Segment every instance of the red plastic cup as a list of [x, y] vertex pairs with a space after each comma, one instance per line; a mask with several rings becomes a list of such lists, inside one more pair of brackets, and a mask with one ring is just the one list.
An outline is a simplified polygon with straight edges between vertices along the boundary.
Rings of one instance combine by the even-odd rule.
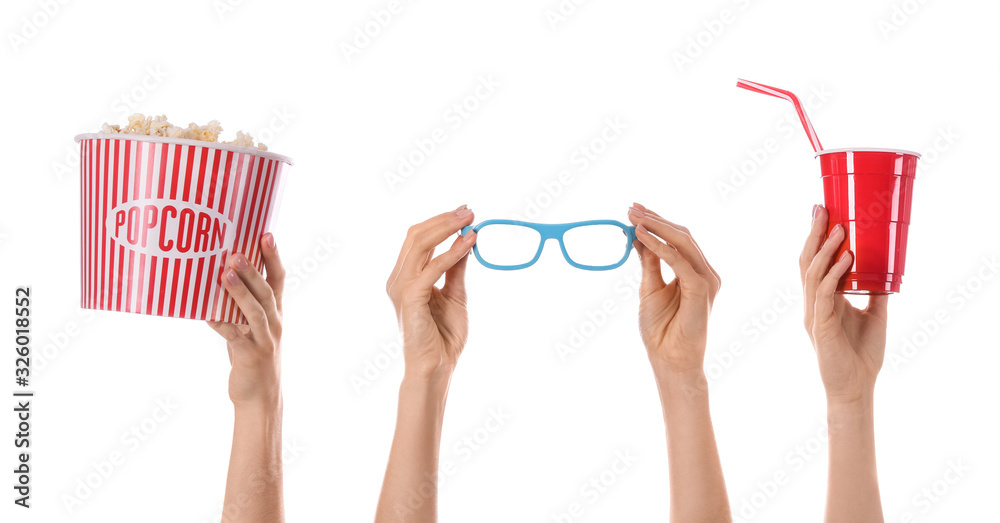
[[241, 252], [261, 272], [263, 267], [259, 238], [273, 227], [291, 159], [252, 148], [183, 139], [117, 134], [86, 134], [75, 137], [81, 148], [81, 304], [82, 308], [245, 324], [245, 318], [220, 282], [230, 253]]
[[913, 183], [919, 154], [911, 151], [871, 148], [850, 148], [820, 151], [816, 155], [820, 160], [826, 207], [829, 213], [829, 232], [837, 223], [843, 226], [847, 237], [836, 255], [835, 260], [845, 251], [851, 250], [855, 257], [850, 271], [841, 281], [837, 292], [852, 294], [885, 294], [898, 293], [905, 267], [905, 257], [912, 198]]

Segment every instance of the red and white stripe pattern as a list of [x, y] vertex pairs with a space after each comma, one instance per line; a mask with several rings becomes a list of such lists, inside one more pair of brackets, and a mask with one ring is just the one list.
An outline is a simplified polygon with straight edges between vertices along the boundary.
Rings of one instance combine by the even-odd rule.
[[797, 96], [792, 92], [741, 79], [738, 79], [737, 86], [758, 93], [770, 95], [790, 101], [793, 105], [805, 130], [815, 153], [824, 150], [814, 129]]
[[[85, 308], [245, 324], [245, 319], [233, 300], [219, 283], [230, 253], [241, 251], [260, 272], [263, 266], [259, 242], [261, 235], [271, 229], [282, 194], [288, 164], [253, 154], [192, 145], [148, 142], [129, 138], [90, 138], [81, 140], [81, 306]], [[226, 218], [236, 231], [227, 235], [224, 250], [208, 253], [203, 257], [173, 257], [130, 248], [114, 238], [106, 224], [113, 208], [131, 200], [169, 200], [175, 205], [187, 202], [214, 210]]]

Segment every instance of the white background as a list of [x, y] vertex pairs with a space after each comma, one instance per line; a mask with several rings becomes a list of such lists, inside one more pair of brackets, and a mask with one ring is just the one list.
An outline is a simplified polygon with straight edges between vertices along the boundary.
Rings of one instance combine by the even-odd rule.
[[[367, 521], [372, 519], [392, 434], [401, 368], [394, 315], [383, 288], [408, 225], [468, 203], [479, 220], [523, 216], [547, 223], [605, 218], [623, 220], [635, 200], [690, 228], [724, 281], [711, 318], [708, 360], [715, 427], [734, 513], [750, 521], [819, 521], [825, 500], [824, 397], [812, 349], [802, 326], [797, 259], [814, 204], [822, 200], [818, 166], [800, 126], [788, 124], [790, 103], [734, 88], [737, 76], [789, 89], [812, 101], [811, 116], [825, 147], [891, 146], [925, 153], [918, 176], [903, 293], [890, 299], [889, 355], [877, 386], [876, 423], [881, 491], [887, 521], [981, 521], [996, 518], [998, 313], [996, 200], [1000, 184], [991, 157], [998, 143], [996, 86], [1000, 77], [995, 2], [839, 1], [585, 2], [553, 26], [545, 12], [560, 8], [557, 2], [408, 1], [356, 54], [344, 53], [387, 0], [329, 4], [299, 1], [51, 2], [4, 2], [2, 60], [0, 286], [9, 301], [15, 285], [33, 286], [35, 328], [31, 511], [13, 507], [11, 488], [3, 487], [2, 521], [217, 521], [231, 443], [232, 407], [227, 395], [228, 362], [222, 340], [201, 322], [79, 310], [78, 180], [73, 136], [125, 118], [132, 110], [169, 116], [176, 124], [220, 119], [229, 138], [242, 128], [295, 160], [275, 236], [286, 264], [296, 275], [287, 292], [283, 366], [286, 512], [290, 521]], [[657, 395], [636, 326], [635, 256], [617, 270], [595, 274], [570, 268], [551, 244], [536, 267], [513, 274], [469, 266], [471, 336], [451, 385], [441, 456], [456, 465], [440, 491], [440, 521], [549, 521], [575, 501], [584, 504], [584, 521], [664, 521], [668, 515], [666, 451]], [[384, 177], [438, 127], [447, 137], [407, 179], [391, 188]], [[611, 465], [620, 450], [638, 460], [593, 502], [579, 489]], [[65, 501], [113, 450], [126, 459], [70, 512]], [[10, 400], [3, 403], [2, 486], [13, 482], [13, 415]], [[178, 406], [135, 447], [120, 437], [155, 413], [158, 399]], [[510, 417], [473, 452], [461, 441], [465, 436], [482, 436], [492, 408]], [[555, 347], [570, 342], [574, 328], [590, 335], [564, 362]], [[3, 351], [1, 390], [13, 391], [13, 351]], [[626, 126], [612, 143], [594, 143], [610, 118]], [[585, 322], [607, 299], [615, 309], [597, 329]], [[462, 103], [475, 108], [465, 120], [446, 119], [449, 108]], [[943, 483], [951, 462], [969, 469], [952, 485]], [[491, 78], [499, 87], [474, 99], [481, 78]], [[580, 147], [602, 150], [584, 169]], [[369, 385], [352, 385], [370, 363]], [[564, 169], [573, 184], [552, 187]], [[750, 154], [770, 140], [772, 153]], [[769, 487], [777, 472], [789, 481]]]

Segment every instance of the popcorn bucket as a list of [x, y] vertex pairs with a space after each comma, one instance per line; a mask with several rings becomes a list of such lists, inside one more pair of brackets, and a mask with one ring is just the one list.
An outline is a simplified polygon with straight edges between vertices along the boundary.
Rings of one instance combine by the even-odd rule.
[[253, 266], [264, 272], [259, 240], [274, 224], [291, 158], [252, 148], [184, 139], [121, 134], [83, 134], [75, 137], [81, 148], [81, 304], [82, 308], [245, 324], [246, 320], [220, 282], [230, 253], [242, 252]]

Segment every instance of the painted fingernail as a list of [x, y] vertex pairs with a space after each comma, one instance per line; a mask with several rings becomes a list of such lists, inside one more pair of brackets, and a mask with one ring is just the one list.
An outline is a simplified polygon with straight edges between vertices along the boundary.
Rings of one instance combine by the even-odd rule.
[[629, 213], [632, 214], [636, 215], [638, 217], [644, 217], [644, 213], [639, 209], [635, 207], [631, 207], [629, 210]]
[[815, 221], [818, 217], [821, 206], [819, 205], [815, 205], [813, 206], [812, 215], [812, 220]]
[[840, 261], [844, 261], [848, 259], [851, 255], [850, 251], [845, 251], [841, 256], [839, 260]]
[[647, 229], [641, 224], [640, 224], [636, 226], [636, 232], [647, 233], [648, 233]]
[[465, 217], [471, 214], [472, 213], [471, 209], [470, 209], [463, 205], [463, 206], [458, 209], [455, 213], [457, 217]]
[[238, 283], [239, 279], [239, 278], [235, 271], [231, 270], [229, 270], [226, 274], [227, 279], [230, 284], [234, 284]]
[[275, 246], [275, 241], [273, 235], [273, 234], [268, 233], [265, 238], [265, 242], [268, 247], [273, 249]]
[[237, 253], [234, 257], [234, 264], [238, 270], [244, 270], [248, 267], [248, 263], [246, 258], [241, 254]]
[[839, 235], [843, 232], [843, 228], [842, 225], [838, 224], [834, 226], [834, 227], [830, 234], [831, 237], [835, 235]]

